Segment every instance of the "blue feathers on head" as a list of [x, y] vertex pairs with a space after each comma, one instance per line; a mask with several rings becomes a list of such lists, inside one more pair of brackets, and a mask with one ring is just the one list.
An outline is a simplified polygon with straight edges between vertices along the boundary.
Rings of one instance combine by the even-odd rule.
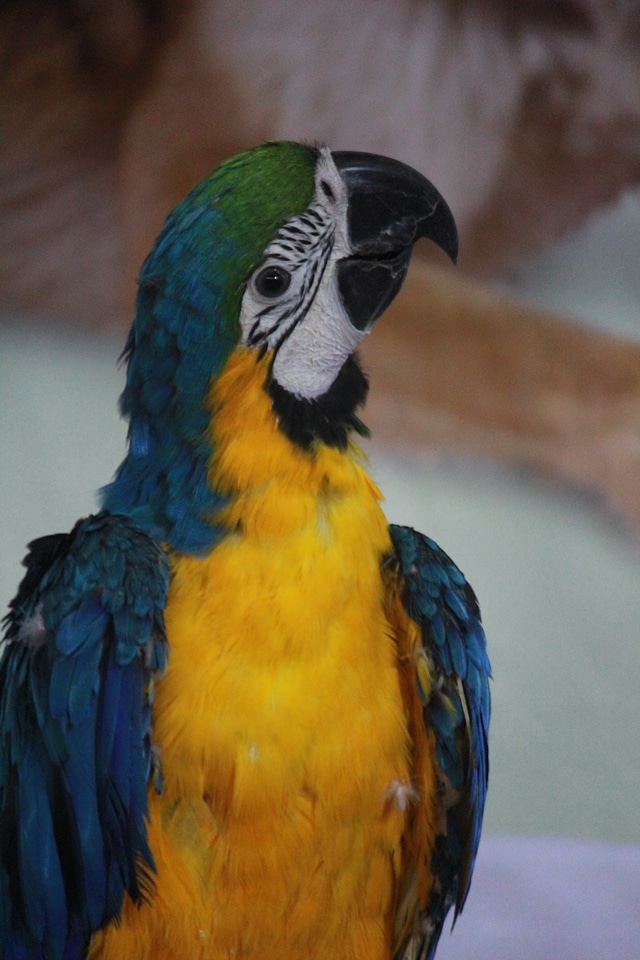
[[313, 197], [316, 151], [295, 143], [267, 144], [233, 158], [191, 191], [182, 203], [170, 214], [154, 248], [144, 264], [140, 275], [136, 317], [123, 354], [128, 364], [127, 382], [120, 404], [121, 413], [129, 419], [129, 450], [112, 483], [102, 490], [102, 503], [109, 512], [128, 515], [159, 541], [182, 553], [205, 554], [223, 534], [214, 519], [225, 500], [210, 484], [208, 469], [214, 451], [207, 436], [211, 413], [206, 404], [211, 385], [240, 339], [239, 310], [246, 280], [259, 263], [265, 248], [281, 224], [306, 208]]

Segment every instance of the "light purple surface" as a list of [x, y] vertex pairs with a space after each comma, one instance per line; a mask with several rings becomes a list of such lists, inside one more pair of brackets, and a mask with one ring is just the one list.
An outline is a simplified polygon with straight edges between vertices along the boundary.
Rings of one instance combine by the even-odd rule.
[[638, 960], [640, 956], [640, 845], [617, 845], [563, 838], [486, 837], [482, 842], [468, 902], [451, 935], [446, 925], [435, 960]]

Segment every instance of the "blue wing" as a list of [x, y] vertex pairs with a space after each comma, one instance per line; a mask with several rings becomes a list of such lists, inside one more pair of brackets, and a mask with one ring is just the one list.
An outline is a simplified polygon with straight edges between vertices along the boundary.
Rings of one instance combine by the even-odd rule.
[[490, 717], [489, 665], [484, 632], [475, 595], [457, 566], [433, 541], [409, 528], [392, 525], [390, 530], [403, 584], [403, 600], [409, 616], [420, 625], [427, 670], [427, 682], [421, 685], [419, 669], [417, 675], [418, 691], [422, 700], [424, 724], [434, 730], [446, 829], [437, 839], [431, 866], [436, 882], [422, 920], [422, 929], [412, 955], [429, 960], [433, 957], [446, 915], [454, 906], [454, 920], [462, 909], [470, 886], [480, 837], [489, 771], [487, 735]]
[[4, 651], [0, 664], [0, 958], [7, 960], [74, 960], [83, 956], [92, 932], [119, 914], [126, 889], [134, 900], [141, 900], [152, 886], [153, 861], [146, 841], [147, 785], [153, 765], [149, 735], [152, 676], [164, 667], [166, 652], [163, 617], [168, 578], [167, 558], [160, 547], [125, 517], [102, 513], [79, 522], [71, 533], [35, 540], [26, 559], [27, 572], [7, 615]]

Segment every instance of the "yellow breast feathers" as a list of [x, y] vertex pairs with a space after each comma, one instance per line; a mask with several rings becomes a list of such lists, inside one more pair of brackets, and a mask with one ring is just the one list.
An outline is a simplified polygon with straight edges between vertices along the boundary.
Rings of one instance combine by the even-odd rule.
[[165, 620], [171, 649], [167, 675], [157, 684], [153, 732], [160, 751], [164, 782], [162, 795], [150, 789], [150, 842], [158, 873], [150, 903], [138, 909], [126, 902], [122, 924], [96, 936], [92, 954], [117, 960], [215, 960], [256, 957], [265, 960], [380, 960], [388, 958], [416, 902], [428, 836], [433, 836], [435, 812], [420, 801], [436, 795], [435, 778], [417, 711], [409, 654], [411, 627], [396, 604], [386, 599], [380, 565], [391, 546], [377, 488], [364, 471], [356, 447], [344, 453], [322, 445], [310, 452], [296, 448], [278, 428], [263, 384], [269, 359], [242, 347], [233, 353], [210, 393], [211, 431], [216, 453], [210, 467], [211, 481], [230, 498], [219, 519], [231, 531], [204, 560], [176, 555]]

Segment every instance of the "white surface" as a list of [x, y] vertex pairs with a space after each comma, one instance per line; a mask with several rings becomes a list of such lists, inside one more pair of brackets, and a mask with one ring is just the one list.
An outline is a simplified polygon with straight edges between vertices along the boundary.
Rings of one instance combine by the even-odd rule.
[[482, 844], [468, 901], [451, 934], [446, 924], [437, 953], [437, 960], [637, 960], [640, 950], [640, 847], [611, 845], [542, 838], [504, 838], [486, 838]]

